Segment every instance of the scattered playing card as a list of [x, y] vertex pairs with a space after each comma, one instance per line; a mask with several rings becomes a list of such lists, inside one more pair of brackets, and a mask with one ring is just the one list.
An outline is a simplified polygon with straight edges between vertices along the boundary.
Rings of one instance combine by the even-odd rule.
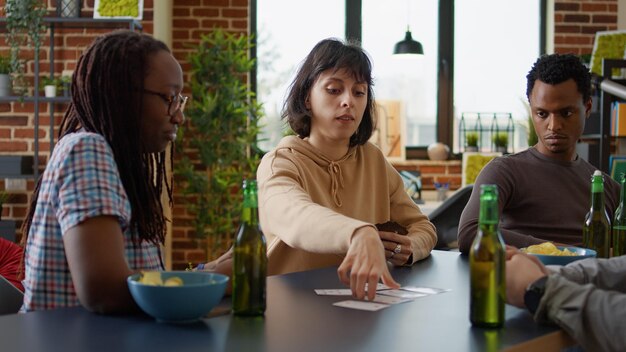
[[352, 295], [352, 293], [350, 289], [316, 289], [314, 290], [317, 295], [331, 295], [344, 296], [348, 296]]
[[404, 290], [399, 289], [397, 290], [386, 290], [378, 292], [382, 295], [384, 295], [396, 297], [408, 299], [413, 299], [421, 297], [427, 296], [426, 294], [408, 291], [404, 291]]
[[430, 295], [431, 294], [437, 294], [446, 292], [450, 291], [450, 289], [446, 289], [427, 287], [406, 286], [400, 288], [403, 290], [419, 293]]
[[350, 300], [341, 301], [332, 304], [335, 306], [354, 309], [370, 311], [377, 311], [389, 307], [389, 305], [374, 302], [362, 301]]
[[390, 296], [380, 295], [376, 295], [373, 301], [374, 302], [391, 305], [396, 304], [408, 302], [413, 301], [411, 300], [413, 299]]

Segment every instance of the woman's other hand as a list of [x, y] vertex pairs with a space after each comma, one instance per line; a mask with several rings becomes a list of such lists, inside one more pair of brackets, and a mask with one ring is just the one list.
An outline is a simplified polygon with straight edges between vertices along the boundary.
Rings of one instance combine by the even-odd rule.
[[412, 255], [413, 249], [411, 240], [405, 235], [398, 234], [393, 232], [379, 231], [379, 236], [382, 241], [385, 251], [385, 258], [394, 265], [398, 266], [406, 264], [411, 264], [413, 263], [408, 263], [409, 259]]
[[520, 252], [507, 251], [506, 274], [506, 285], [507, 303], [516, 306], [520, 308], [524, 308], [524, 295], [527, 287], [536, 280], [546, 275], [549, 275], [549, 272], [543, 264], [536, 257]]

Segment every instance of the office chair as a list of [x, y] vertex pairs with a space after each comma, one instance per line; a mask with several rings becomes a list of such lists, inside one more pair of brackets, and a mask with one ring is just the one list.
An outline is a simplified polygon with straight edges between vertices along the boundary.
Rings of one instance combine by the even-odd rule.
[[458, 226], [461, 214], [470, 197], [473, 187], [472, 183], [457, 190], [438, 207], [430, 213], [429, 217], [431, 222], [435, 225], [437, 233], [437, 243], [434, 249], [448, 250], [458, 248], [457, 241]]

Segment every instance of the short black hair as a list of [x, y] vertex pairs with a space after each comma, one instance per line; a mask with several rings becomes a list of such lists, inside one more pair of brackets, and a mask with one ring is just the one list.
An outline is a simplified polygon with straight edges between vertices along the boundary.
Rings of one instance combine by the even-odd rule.
[[539, 80], [547, 84], [554, 85], [573, 79], [577, 85], [577, 90], [581, 93], [584, 103], [590, 99], [592, 90], [591, 87], [591, 75], [589, 69], [584, 65], [579, 57], [573, 54], [560, 54], [556, 54], [546, 55], [542, 56], [536, 61], [526, 77], [527, 79], [527, 87], [526, 94], [529, 101], [536, 80]]
[[309, 137], [311, 128], [311, 119], [310, 112], [306, 106], [306, 100], [315, 82], [321, 73], [329, 69], [338, 70], [348, 70], [357, 81], [367, 83], [368, 87], [367, 103], [363, 118], [356, 132], [350, 139], [350, 146], [361, 145], [366, 143], [373, 133], [375, 104], [373, 95], [372, 66], [370, 59], [363, 49], [357, 43], [349, 42], [345, 43], [335, 38], [330, 38], [318, 42], [305, 59], [290, 86], [287, 98], [283, 107], [282, 118], [286, 119], [293, 131], [301, 137]]

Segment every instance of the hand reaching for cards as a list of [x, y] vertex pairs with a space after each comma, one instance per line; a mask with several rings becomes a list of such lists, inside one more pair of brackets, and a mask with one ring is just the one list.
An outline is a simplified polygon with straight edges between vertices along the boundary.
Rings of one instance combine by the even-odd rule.
[[383, 246], [377, 230], [371, 227], [362, 227], [353, 234], [349, 248], [345, 258], [338, 269], [338, 274], [340, 279], [344, 284], [349, 285], [354, 296], [358, 299], [363, 299], [365, 296], [365, 285], [368, 284], [367, 294], [368, 300], [373, 300], [375, 296], [377, 284], [381, 278], [384, 284], [395, 289], [401, 287], [392, 277], [387, 266]]

